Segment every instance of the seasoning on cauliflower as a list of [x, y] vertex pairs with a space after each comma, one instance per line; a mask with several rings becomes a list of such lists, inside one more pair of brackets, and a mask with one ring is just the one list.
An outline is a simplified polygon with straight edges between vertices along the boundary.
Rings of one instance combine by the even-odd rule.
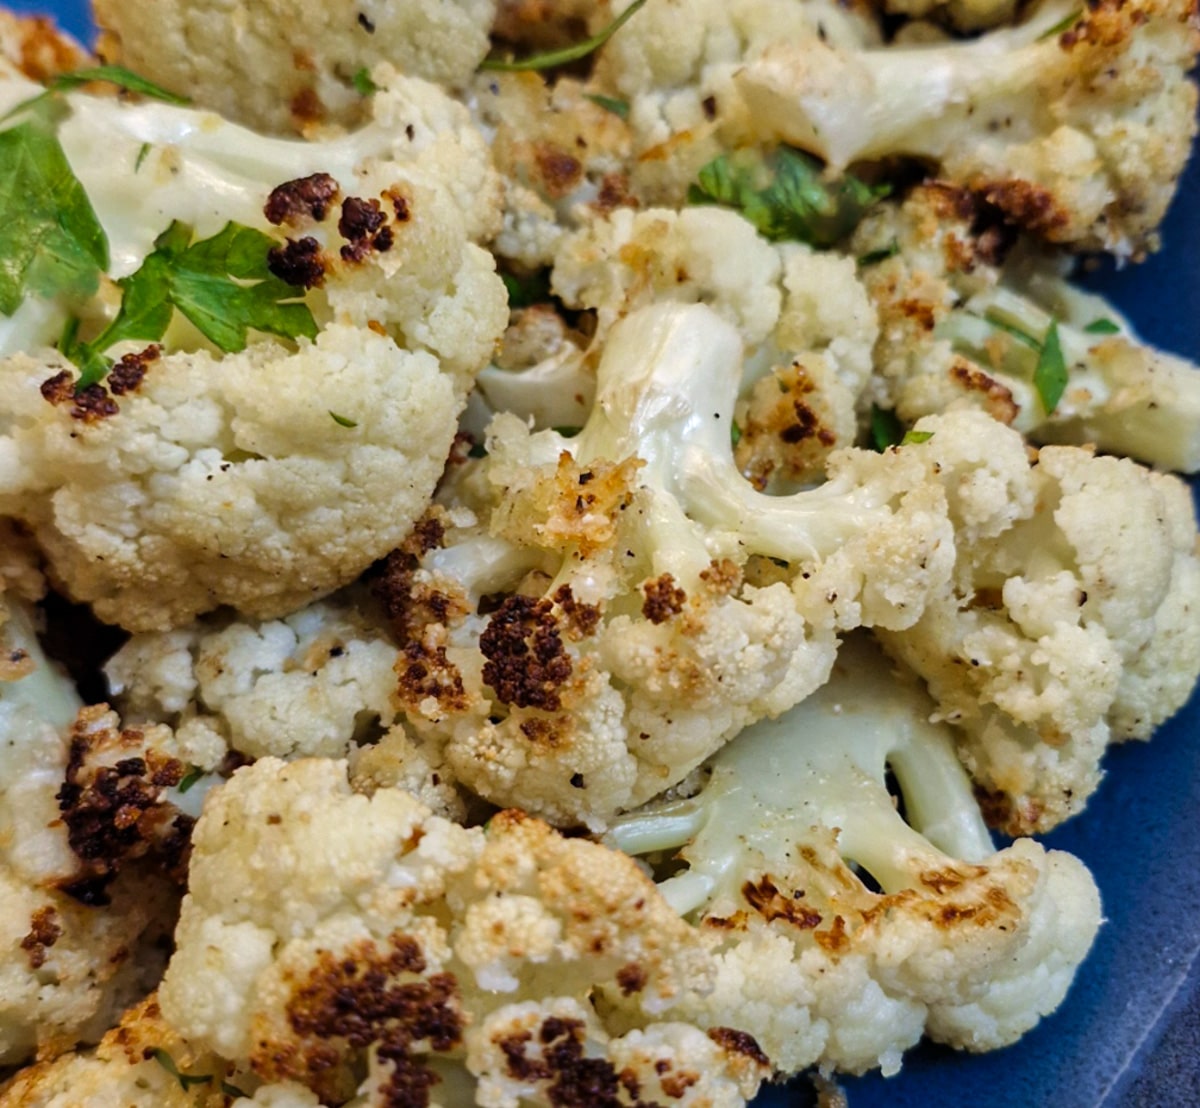
[[[375, 121], [358, 133], [317, 145], [260, 139], [208, 115], [160, 104], [131, 106], [74, 95], [58, 136], [111, 238], [112, 274], [145, 297], [159, 294], [144, 266], [169, 266], [180, 256], [209, 265], [220, 243], [236, 268], [242, 241], [265, 242], [254, 228], [281, 225], [290, 236], [267, 254], [273, 277], [298, 287], [320, 333], [293, 343], [253, 335], [215, 350], [206, 315], [176, 313], [159, 344], [118, 343], [113, 355], [124, 354], [106, 383], [80, 389], [63, 354], [36, 348], [56, 334], [68, 304], [26, 296], [33, 314], [8, 337], [20, 352], [0, 362], [6, 408], [0, 430], [0, 513], [23, 520], [45, 551], [53, 578], [103, 618], [134, 630], [166, 629], [223, 604], [260, 618], [285, 613], [346, 583], [401, 540], [425, 507], [444, 464], [467, 391], [504, 325], [504, 291], [488, 255], [468, 240], [488, 233], [498, 200], [485, 147], [461, 108], [421, 81], [396, 78], [375, 100]], [[103, 343], [106, 325], [137, 339], [137, 305], [113, 317], [105, 283], [65, 352]], [[192, 219], [198, 236], [231, 219], [242, 221], [181, 251], [178, 221], [154, 240], [159, 220]], [[110, 167], [156, 142], [169, 142], [146, 155], [139, 173], [114, 178]], [[216, 182], [222, 183], [219, 215], [210, 202]], [[27, 86], [10, 81], [5, 93], [17, 99]], [[228, 295], [254, 295], [234, 282]]]
[[371, 86], [356, 76], [384, 61], [410, 75], [448, 86], [463, 86], [488, 50], [488, 32], [495, 10], [495, 0], [437, 0], [418, 4], [363, 0], [338, 0], [315, 6], [300, 0], [271, 0], [237, 5], [226, 2], [137, 4], [122, 0], [96, 0], [93, 12], [102, 32], [98, 51], [109, 62], [119, 62], [169, 88], [184, 89], [198, 104], [259, 129], [276, 132], [306, 131], [321, 123], [357, 123], [365, 114], [364, 98]]
[[[875, 355], [877, 374], [869, 389], [876, 404], [895, 411], [904, 422], [956, 408], [979, 407], [1039, 442], [1088, 444], [1165, 468], [1194, 472], [1200, 469], [1200, 372], [1188, 361], [1141, 344], [1107, 303], [1066, 283], [1055, 260], [1030, 250], [1001, 224], [1000, 212], [960, 188], [942, 183], [928, 183], [913, 190], [900, 205], [882, 204], [869, 214], [854, 236], [852, 247], [864, 263], [859, 274], [881, 316]], [[1038, 377], [1048, 364], [1047, 347], [1052, 325], [1064, 375], [1060, 396]]]
[[[658, 885], [668, 902], [713, 938], [718, 966], [716, 987], [708, 994], [686, 996], [679, 1010], [703, 1027], [733, 1011], [782, 1074], [814, 1065], [850, 1072], [899, 1070], [902, 1053], [924, 1034], [969, 1051], [994, 1049], [1014, 1041], [1060, 1003], [1100, 924], [1098, 892], [1079, 860], [1023, 839], [995, 853], [946, 726], [927, 722], [930, 701], [910, 677], [889, 676], [877, 650], [852, 639], [843, 647], [829, 684], [777, 721], [758, 723], [725, 746], [709, 764], [710, 778], [693, 797], [655, 802], [616, 820], [604, 841], [633, 853], [661, 857], [679, 847], [672, 875]], [[885, 782], [889, 769], [898, 781], [903, 818]]]
[[[402, 790], [380, 789], [369, 797], [351, 791], [343, 764], [323, 759], [284, 764], [268, 757], [238, 772], [210, 802], [196, 830], [190, 885], [177, 935], [177, 948], [159, 994], [165, 1019], [197, 1051], [211, 1051], [264, 1082], [301, 1082], [330, 1104], [353, 1097], [365, 1062], [372, 1104], [410, 1089], [416, 1103], [439, 1102], [439, 1063], [466, 1062], [488, 1104], [595, 1105], [594, 1090], [618, 1087], [623, 1071], [645, 1088], [696, 1086], [685, 1104], [743, 1104], [767, 1073], [748, 1037], [717, 1029], [706, 1036], [671, 1020], [681, 997], [704, 986], [711, 963], [700, 935], [667, 907], [636, 863], [596, 844], [564, 837], [519, 812], [500, 813], [484, 828], [467, 829], [439, 819]], [[601, 987], [611, 991], [636, 1029], [614, 1033], [588, 998]]]
[[[1031, 467], [1017, 438], [981, 412], [919, 420], [917, 430], [932, 435], [924, 446], [946, 474], [951, 514], [960, 537], [953, 574], [916, 623], [900, 632], [877, 628], [884, 646], [926, 679], [941, 717], [957, 726], [961, 757], [986, 798], [988, 819], [1012, 835], [1045, 831], [1081, 809], [1100, 780], [1099, 760], [1109, 741], [1146, 737], [1185, 703], [1200, 672], [1200, 571], [1195, 514], [1189, 490], [1178, 478], [1075, 447], [1044, 446]], [[969, 508], [955, 493], [956, 467], [982, 453], [992, 461], [994, 515], [978, 514], [989, 496], [976, 487]]]
[[754, 120], [760, 139], [790, 143], [822, 156], [835, 172], [857, 161], [905, 155], [934, 162], [939, 176], [981, 194], [1012, 222], [1053, 242], [1135, 256], [1155, 244], [1154, 233], [1173, 194], [1195, 133], [1196, 87], [1187, 78], [1200, 43], [1194, 8], [1187, 0], [1109, 0], [1081, 7], [1072, 0], [1047, 0], [1031, 8], [1019, 25], [990, 31], [975, 39], [857, 50], [800, 38], [781, 37], [747, 58], [734, 81]]

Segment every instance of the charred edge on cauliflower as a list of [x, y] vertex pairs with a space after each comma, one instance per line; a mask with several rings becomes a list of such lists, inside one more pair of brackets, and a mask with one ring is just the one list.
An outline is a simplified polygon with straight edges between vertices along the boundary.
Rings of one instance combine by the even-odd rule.
[[[582, 1020], [548, 1016], [536, 1033], [523, 1031], [497, 1039], [496, 1044], [505, 1057], [508, 1075], [521, 1082], [547, 1082], [546, 1097], [557, 1108], [662, 1108], [656, 1102], [640, 1100], [640, 1082], [633, 1070], [618, 1071], [607, 1059], [586, 1057], [584, 1050], [586, 1031]], [[686, 1070], [671, 1072], [671, 1063], [664, 1059], [655, 1065], [663, 1091], [673, 1098], [681, 1098], [699, 1079], [698, 1075]]]
[[151, 364], [161, 357], [161, 346], [152, 344], [141, 351], [125, 354], [110, 370], [104, 384], [95, 383], [77, 391], [74, 374], [66, 369], [45, 380], [39, 388], [45, 401], [57, 406], [70, 405], [70, 417], [86, 424], [94, 424], [119, 413], [119, 406], [109, 393], [121, 396], [134, 392], [140, 387]]
[[384, 1108], [418, 1108], [429, 1104], [429, 1090], [440, 1079], [413, 1055], [416, 1047], [446, 1053], [461, 1043], [464, 1024], [457, 981], [452, 974], [442, 973], [406, 981], [397, 979], [423, 973], [428, 966], [418, 941], [399, 931], [389, 938], [390, 949], [384, 950], [368, 939], [341, 953], [320, 952], [317, 966], [295, 990], [286, 1009], [291, 1028], [306, 1041], [301, 1058], [278, 1051], [251, 1061], [254, 1068], [268, 1078], [295, 1077], [308, 1083], [322, 1098], [337, 1094], [327, 1086], [347, 1050], [358, 1051], [375, 1044], [378, 1058], [391, 1064], [392, 1072], [380, 1088]]
[[390, 250], [395, 240], [394, 232], [388, 224], [379, 200], [372, 198], [347, 197], [342, 203], [341, 215], [338, 224], [338, 233], [348, 241], [340, 250], [342, 260], [352, 263], [361, 262], [373, 251], [382, 253]]
[[504, 600], [480, 636], [479, 647], [486, 660], [482, 672], [483, 681], [492, 688], [501, 703], [553, 712], [562, 708], [561, 688], [573, 672], [573, 663], [564, 646], [553, 601], [514, 594]]
[[264, 214], [267, 220], [274, 225], [298, 226], [310, 221], [323, 223], [341, 191], [336, 180], [328, 174], [319, 172], [306, 177], [285, 182], [272, 190], [264, 206]]
[[52, 905], [46, 905], [34, 911], [31, 917], [30, 931], [20, 942], [21, 949], [25, 951], [32, 969], [39, 969], [45, 964], [48, 949], [53, 946], [62, 935], [63, 931], [57, 910]]
[[664, 573], [660, 577], [644, 582], [642, 586], [644, 597], [641, 613], [654, 624], [660, 624], [679, 614], [687, 600], [687, 593], [681, 588], [677, 587], [674, 577], [668, 573]]
[[[111, 902], [106, 889], [126, 863], [153, 854], [171, 878], [180, 882], [185, 875], [194, 819], [162, 801], [163, 790], [177, 786], [188, 770], [182, 761], [142, 748], [143, 733], [134, 729], [96, 731], [94, 722], [108, 711], [106, 704], [82, 709], [73, 727], [64, 779], [56, 797], [72, 850], [81, 863], [80, 873], [62, 884], [63, 891], [86, 905], [103, 906]], [[88, 756], [98, 749], [118, 750], [124, 746], [139, 752], [110, 765], [90, 766]]]
[[318, 287], [323, 284], [328, 264], [318, 241], [309, 235], [296, 240], [289, 237], [284, 245], [272, 248], [268, 254], [268, 267], [271, 273], [291, 286], [307, 289]]

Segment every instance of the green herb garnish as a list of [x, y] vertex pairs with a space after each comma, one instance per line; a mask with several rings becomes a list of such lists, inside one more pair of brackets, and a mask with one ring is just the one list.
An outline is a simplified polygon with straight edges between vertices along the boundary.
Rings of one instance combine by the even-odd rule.
[[204, 775], [205, 771], [198, 766], [192, 765], [187, 772], [181, 779], [176, 787], [177, 791], [181, 794], [188, 792]]
[[143, 142], [140, 147], [136, 157], [134, 169], [135, 174], [139, 172], [141, 167], [152, 148], [152, 144], [148, 142]]
[[910, 430], [905, 433], [900, 441], [900, 446], [914, 445], [918, 445], [928, 441], [933, 437], [934, 432]]
[[551, 69], [574, 62], [586, 57], [601, 47], [645, 4], [646, 0], [636, 0], [597, 34], [581, 42], [568, 47], [535, 55], [525, 59], [507, 60], [487, 57], [480, 65], [480, 69], [498, 71], [522, 71]]
[[1044, 41], [1056, 37], [1072, 27], [1083, 16], [1083, 8], [1076, 10], [1057, 22], [1040, 35], [1036, 41]]
[[870, 251], [857, 259], [857, 265], [859, 269], [866, 268], [880, 263], [892, 257], [899, 255], [900, 251], [900, 245], [894, 237], [885, 247]]
[[0, 132], [0, 314], [12, 315], [30, 293], [50, 298], [61, 294], [82, 299], [95, 293], [109, 261], [107, 237], [80, 182], [73, 172], [62, 147], [44, 117], [36, 117]]
[[351, 79], [351, 83], [360, 96], [367, 97], [378, 91], [378, 86], [373, 80], [367, 67], [362, 67], [355, 72]]
[[628, 118], [630, 110], [630, 105], [628, 101], [599, 94], [587, 94], [586, 99], [624, 120]]
[[743, 437], [743, 433], [741, 428], [735, 420], [731, 425], [731, 446], [736, 447]]
[[818, 247], [832, 246], [852, 231], [869, 208], [890, 191], [889, 186], [873, 186], [848, 173], [834, 181], [825, 180], [820, 160], [791, 147], [781, 147], [765, 157], [749, 151], [716, 157], [701, 169], [696, 183], [689, 187], [687, 199], [690, 204], [715, 204], [736, 209], [767, 239], [802, 241]]
[[1118, 334], [1121, 330], [1120, 326], [1112, 320], [1107, 318], [1102, 317], [1094, 320], [1087, 324], [1083, 329], [1086, 333], [1104, 335]]
[[352, 429], [358, 426], [357, 421], [333, 411], [330, 409], [328, 413], [335, 423], [342, 427]]
[[188, 1074], [180, 1071], [172, 1056], [164, 1048], [152, 1048], [149, 1054], [157, 1063], [179, 1082], [182, 1089], [187, 1092], [192, 1086], [212, 1082], [214, 1078], [213, 1074], [204, 1075]]
[[544, 269], [527, 276], [519, 276], [504, 271], [500, 274], [508, 293], [510, 310], [528, 307], [534, 304], [549, 302], [552, 298], [550, 287], [549, 270]]
[[893, 410], [873, 406], [870, 415], [870, 435], [872, 447], [878, 452], [882, 452], [893, 446], [901, 444], [905, 438], [906, 428]]
[[577, 436], [582, 430], [582, 426], [572, 425], [555, 426], [553, 429], [556, 433], [565, 438], [572, 438]]
[[171, 322], [174, 309], [180, 312], [212, 343], [227, 354], [245, 349], [250, 328], [288, 338], [315, 337], [318, 328], [299, 290], [270, 273], [268, 259], [276, 241], [260, 231], [232, 222], [211, 238], [192, 242], [192, 227], [175, 220], [155, 241], [155, 250], [145, 258], [136, 272], [118, 282], [123, 294], [119, 313], [97, 338], [88, 344], [67, 343], [61, 350], [83, 370], [76, 386], [79, 390], [101, 380], [109, 367], [102, 353], [120, 341], [131, 340], [154, 342], [162, 338]]
[[120, 65], [100, 65], [57, 75], [45, 83], [47, 89], [53, 92], [69, 91], [90, 82], [104, 82], [113, 84], [124, 90], [175, 105], [186, 105], [191, 103], [190, 99], [172, 92]]
[[1062, 397], [1068, 382], [1068, 373], [1060, 343], [1056, 319], [1052, 320], [1044, 338], [1033, 377], [1033, 383], [1047, 415], [1053, 413]]

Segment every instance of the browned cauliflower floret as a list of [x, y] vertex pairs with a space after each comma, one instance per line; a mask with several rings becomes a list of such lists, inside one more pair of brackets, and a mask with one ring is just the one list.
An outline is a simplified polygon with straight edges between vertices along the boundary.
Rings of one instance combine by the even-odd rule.
[[119, 62], [168, 87], [184, 91], [200, 105], [267, 131], [303, 130], [327, 122], [358, 122], [366, 113], [365, 91], [355, 77], [380, 62], [389, 62], [413, 76], [454, 87], [464, 84], [488, 49], [488, 30], [495, 8], [494, 0], [435, 0], [419, 4], [373, 0], [336, 0], [315, 5], [299, 0], [260, 0], [239, 4], [222, 1], [135, 4], [125, 0], [95, 0], [95, 17], [102, 30], [99, 51], [106, 60]]
[[[1194, 472], [1200, 468], [1200, 371], [1188, 361], [1142, 344], [1105, 300], [1078, 290], [1063, 279], [1060, 262], [1019, 239], [996, 207], [956, 186], [929, 182], [913, 190], [901, 204], [881, 204], [867, 216], [851, 243], [861, 259], [860, 276], [881, 316], [874, 377], [866, 393], [881, 407], [894, 410], [906, 424], [924, 415], [968, 407], [980, 408], [1039, 442], [1088, 444], [1165, 468]], [[1063, 388], [1057, 397], [1042, 378], [1057, 351], [1061, 354]]]

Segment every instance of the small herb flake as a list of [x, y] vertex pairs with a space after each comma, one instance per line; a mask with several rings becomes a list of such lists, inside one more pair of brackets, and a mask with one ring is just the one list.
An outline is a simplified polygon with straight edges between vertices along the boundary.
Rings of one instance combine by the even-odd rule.
[[735, 420], [731, 425], [731, 446], [736, 447], [741, 440], [743, 435], [742, 429]]
[[535, 55], [525, 59], [509, 60], [494, 58], [485, 58], [479, 67], [484, 70], [505, 71], [519, 71], [551, 69], [577, 61], [588, 56], [601, 47], [645, 4], [646, 0], [635, 0], [624, 11], [597, 34], [577, 44], [564, 48]]
[[152, 144], [148, 142], [143, 142], [140, 147], [136, 157], [134, 169], [136, 175], [139, 171], [152, 148]]
[[508, 293], [510, 310], [528, 307], [534, 304], [549, 302], [552, 298], [550, 287], [548, 270], [540, 270], [528, 276], [520, 276], [505, 272], [500, 274]]
[[1068, 373], [1060, 343], [1056, 319], [1052, 320], [1044, 339], [1034, 373], [1033, 383], [1047, 415], [1052, 414], [1059, 404], [1068, 382]]
[[179, 1082], [182, 1089], [187, 1092], [194, 1085], [210, 1083], [213, 1079], [213, 1075], [197, 1075], [184, 1073], [180, 1071], [172, 1056], [164, 1048], [152, 1048], [149, 1054], [157, 1063]]
[[910, 430], [905, 433], [900, 441], [900, 446], [915, 445], [923, 444], [933, 438], [934, 432]]
[[736, 209], [764, 236], [772, 241], [788, 240], [805, 242], [818, 247], [831, 247], [851, 232], [871, 206], [890, 192], [889, 185], [873, 186], [850, 174], [826, 181], [820, 161], [803, 151], [784, 146], [765, 156], [750, 151], [718, 156], [700, 169], [696, 182], [689, 187], [686, 200], [691, 204], [715, 204]]
[[367, 67], [362, 67], [355, 72], [351, 79], [351, 83], [360, 96], [366, 97], [378, 92], [378, 86], [371, 76]]
[[553, 430], [558, 434], [564, 438], [575, 438], [581, 431], [583, 427], [572, 425], [555, 426]]
[[630, 105], [628, 101], [599, 94], [588, 94], [585, 98], [600, 107], [624, 120], [628, 118], [630, 111]]
[[1114, 321], [1107, 318], [1102, 317], [1094, 320], [1087, 324], [1083, 329], [1087, 333], [1091, 334], [1104, 335], [1118, 334], [1121, 330], [1120, 326]]
[[1036, 41], [1044, 41], [1058, 36], [1072, 27], [1083, 16], [1083, 8], [1076, 10], [1057, 22], [1040, 35]]
[[188, 771], [181, 779], [176, 788], [180, 794], [184, 794], [197, 784], [205, 772], [202, 768], [191, 764]]
[[359, 424], [354, 420], [330, 410], [328, 413], [334, 422], [338, 425], [345, 428], [356, 428]]
[[190, 99], [172, 92], [122, 66], [116, 65], [100, 65], [58, 75], [47, 82], [47, 88], [54, 92], [68, 91], [90, 82], [104, 82], [113, 84], [123, 90], [175, 105], [186, 105], [191, 103]]
[[893, 410], [872, 406], [870, 418], [870, 432], [871, 444], [876, 451], [882, 452], [893, 446], [901, 444], [905, 437], [905, 427]]
[[857, 265], [860, 270], [880, 263], [892, 257], [899, 255], [900, 251], [900, 245], [894, 237], [885, 247], [870, 251], [857, 259]]

